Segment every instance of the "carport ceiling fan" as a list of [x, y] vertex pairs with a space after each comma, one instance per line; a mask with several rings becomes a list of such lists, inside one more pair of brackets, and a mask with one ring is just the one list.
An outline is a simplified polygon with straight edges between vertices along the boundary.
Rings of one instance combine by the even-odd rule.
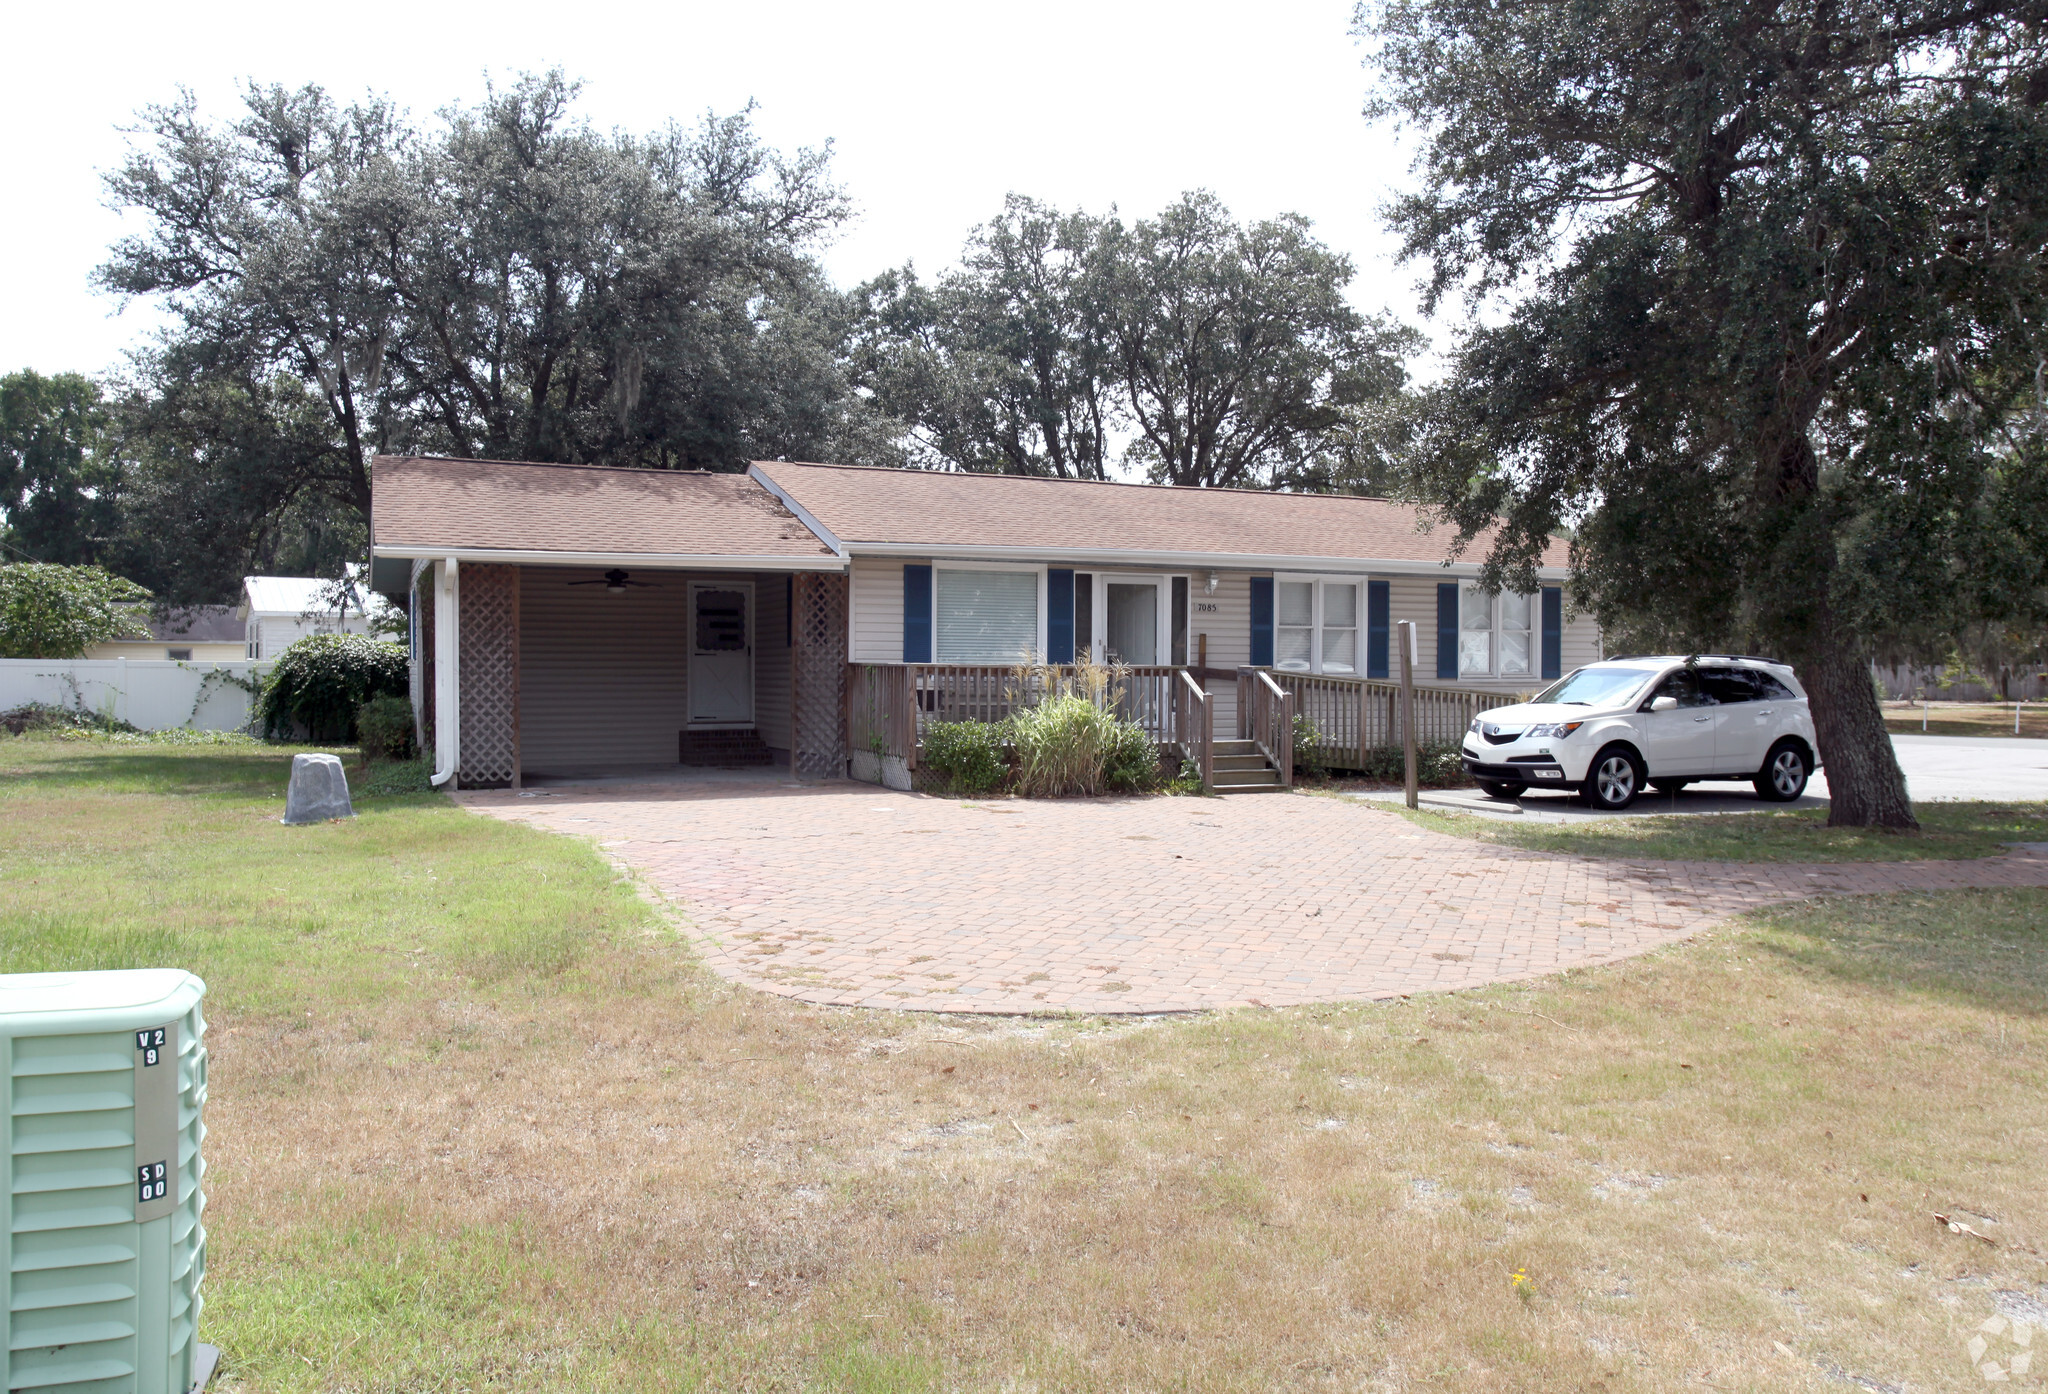
[[657, 584], [631, 580], [626, 570], [614, 568], [605, 572], [602, 577], [566, 583], [572, 586], [603, 584], [609, 594], [624, 594], [628, 587], [649, 588], [659, 588]]

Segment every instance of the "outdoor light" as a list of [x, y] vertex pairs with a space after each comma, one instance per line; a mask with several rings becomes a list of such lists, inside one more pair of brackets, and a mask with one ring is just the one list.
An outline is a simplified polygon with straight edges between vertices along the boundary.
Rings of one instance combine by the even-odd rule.
[[1219, 583], [1219, 575], [1217, 571], [1211, 569], [1206, 575], [1204, 593], [1210, 595], [1214, 595]]

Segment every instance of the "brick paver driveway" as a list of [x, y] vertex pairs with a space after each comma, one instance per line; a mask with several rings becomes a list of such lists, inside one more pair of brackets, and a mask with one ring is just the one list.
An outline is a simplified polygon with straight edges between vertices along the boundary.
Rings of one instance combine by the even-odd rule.
[[704, 959], [722, 975], [767, 991], [821, 1003], [974, 1012], [1146, 1012], [1375, 998], [1522, 978], [1628, 956], [1681, 939], [1739, 910], [1815, 895], [2048, 884], [2048, 858], [2027, 854], [1974, 861], [1812, 865], [1610, 862], [1514, 851], [1423, 832], [1393, 813], [1334, 799], [1297, 795], [1209, 799], [974, 802], [898, 794], [856, 784], [781, 788], [765, 783], [566, 787], [545, 797], [473, 792], [461, 800], [481, 813], [593, 838], [689, 912]]

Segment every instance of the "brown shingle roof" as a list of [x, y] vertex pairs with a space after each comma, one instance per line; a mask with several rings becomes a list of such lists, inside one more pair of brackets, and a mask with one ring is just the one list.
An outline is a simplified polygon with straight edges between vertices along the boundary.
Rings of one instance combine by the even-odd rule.
[[757, 481], [748, 476], [422, 457], [378, 456], [373, 463], [373, 542], [378, 548], [459, 549], [599, 555], [652, 555], [676, 557], [830, 558], [833, 553]]
[[[1422, 534], [1414, 506], [1361, 497], [1099, 483], [1016, 476], [948, 473], [759, 461], [755, 467], [844, 544], [931, 548], [1000, 548], [1059, 553], [1087, 550], [1271, 558], [1371, 560], [1442, 563], [1456, 535], [1448, 526]], [[1546, 550], [1544, 566], [1567, 565], [1567, 545], [1558, 539]], [[1482, 535], [1466, 552], [1462, 560], [1482, 561], [1492, 538]]]

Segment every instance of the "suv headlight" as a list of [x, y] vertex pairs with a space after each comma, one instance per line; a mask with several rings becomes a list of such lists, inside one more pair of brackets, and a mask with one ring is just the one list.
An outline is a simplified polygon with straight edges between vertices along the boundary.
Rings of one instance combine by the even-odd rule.
[[1481, 720], [1475, 716], [1468, 727], [1468, 734], [1476, 734], [1480, 733], [1482, 724]]
[[1553, 723], [1532, 725], [1524, 733], [1524, 738], [1537, 738], [1560, 739], [1568, 737], [1585, 723], [1581, 721], [1566, 723]]

